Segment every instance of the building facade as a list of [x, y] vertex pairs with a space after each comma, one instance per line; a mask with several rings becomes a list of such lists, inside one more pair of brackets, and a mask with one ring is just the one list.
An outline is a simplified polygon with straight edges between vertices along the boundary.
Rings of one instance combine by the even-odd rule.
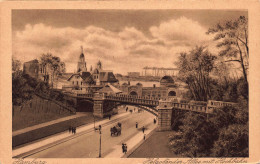
[[120, 87], [119, 85], [119, 89], [123, 91], [124, 94], [126, 94], [134, 96], [140, 96], [153, 98], [170, 99], [175, 99], [181, 95], [180, 91], [176, 85], [175, 84], [173, 79], [169, 76], [164, 76], [166, 77], [162, 77], [160, 81], [160, 86], [156, 86], [155, 83], [153, 87], [142, 87], [144, 86], [140, 83], [135, 84], [137, 85], [130, 85], [130, 83], [123, 83]]
[[24, 63], [23, 66], [23, 73], [28, 75], [36, 79], [39, 79], [48, 83], [50, 83], [51, 82], [53, 77], [52, 78], [52, 73], [51, 73], [52, 71], [50, 65], [47, 64], [45, 65], [40, 64], [38, 60], [36, 59], [29, 61]]
[[71, 75], [68, 80], [70, 82], [70, 86], [64, 86], [63, 88], [67, 90], [81, 90], [86, 91], [88, 92], [90, 88], [99, 88], [108, 84], [113, 84], [118, 83], [118, 81], [115, 76], [114, 77], [113, 71], [105, 70], [103, 70], [101, 61], [98, 61], [94, 70], [92, 70], [92, 65], [89, 73], [87, 70], [87, 65], [85, 60], [85, 56], [82, 48], [82, 51], [79, 57], [79, 59], [77, 65], [77, 71], [76, 73]]

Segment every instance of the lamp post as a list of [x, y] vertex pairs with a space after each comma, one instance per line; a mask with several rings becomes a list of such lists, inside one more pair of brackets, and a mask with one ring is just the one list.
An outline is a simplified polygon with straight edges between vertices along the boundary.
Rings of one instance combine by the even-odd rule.
[[94, 129], [96, 132], [95, 123], [95, 116], [93, 112], [94, 122]]
[[99, 158], [101, 158], [101, 125], [99, 125], [100, 139], [99, 152]]

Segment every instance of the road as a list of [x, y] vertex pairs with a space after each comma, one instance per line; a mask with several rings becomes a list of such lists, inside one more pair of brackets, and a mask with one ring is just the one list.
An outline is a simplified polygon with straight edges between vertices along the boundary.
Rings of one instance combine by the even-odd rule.
[[[98, 157], [99, 153], [99, 149], [100, 135], [98, 131], [94, 132], [90, 132], [75, 138], [63, 143], [29, 156], [27, 158], [94, 158]], [[154, 127], [153, 118], [154, 120], [155, 116], [145, 111], [139, 114], [136, 109], [136, 111], [119, 121], [122, 123], [122, 131], [120, 136], [110, 136], [110, 128], [117, 123], [115, 123], [102, 127], [101, 142], [102, 147], [101, 148], [101, 156], [104, 157], [112, 151], [116, 145], [122, 145], [123, 141], [125, 143], [139, 132], [142, 131], [143, 125], [147, 129]], [[138, 122], [138, 129], [136, 129], [136, 122]], [[118, 150], [121, 148], [117, 146]]]

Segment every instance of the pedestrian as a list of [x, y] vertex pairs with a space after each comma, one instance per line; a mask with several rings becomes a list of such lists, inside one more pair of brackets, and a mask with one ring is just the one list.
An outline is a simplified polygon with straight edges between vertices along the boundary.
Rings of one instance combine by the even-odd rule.
[[145, 129], [144, 125], [142, 129], [142, 130], [144, 134]]
[[125, 155], [127, 152], [127, 144], [125, 144]]
[[136, 128], [138, 128], [138, 122], [136, 122]]
[[74, 129], [74, 134], [76, 134], [76, 126]]
[[126, 144], [122, 143], [122, 151], [124, 154], [125, 150], [125, 145]]
[[144, 134], [144, 139], [143, 137], [144, 141], [146, 138], [146, 134]]
[[69, 134], [71, 131], [71, 126], [69, 126]]
[[156, 119], [154, 117], [154, 124], [156, 124]]
[[111, 119], [111, 115], [109, 115], [109, 121]]
[[126, 107], [126, 113], [128, 111], [128, 107]]

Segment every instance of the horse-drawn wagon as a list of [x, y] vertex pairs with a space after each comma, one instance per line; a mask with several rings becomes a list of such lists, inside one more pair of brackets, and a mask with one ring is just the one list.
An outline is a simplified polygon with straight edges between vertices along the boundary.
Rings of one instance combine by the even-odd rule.
[[118, 135], [116, 136], [121, 135], [121, 123], [118, 123], [118, 124], [114, 126], [110, 129], [111, 135], [111, 136], [114, 135]]

